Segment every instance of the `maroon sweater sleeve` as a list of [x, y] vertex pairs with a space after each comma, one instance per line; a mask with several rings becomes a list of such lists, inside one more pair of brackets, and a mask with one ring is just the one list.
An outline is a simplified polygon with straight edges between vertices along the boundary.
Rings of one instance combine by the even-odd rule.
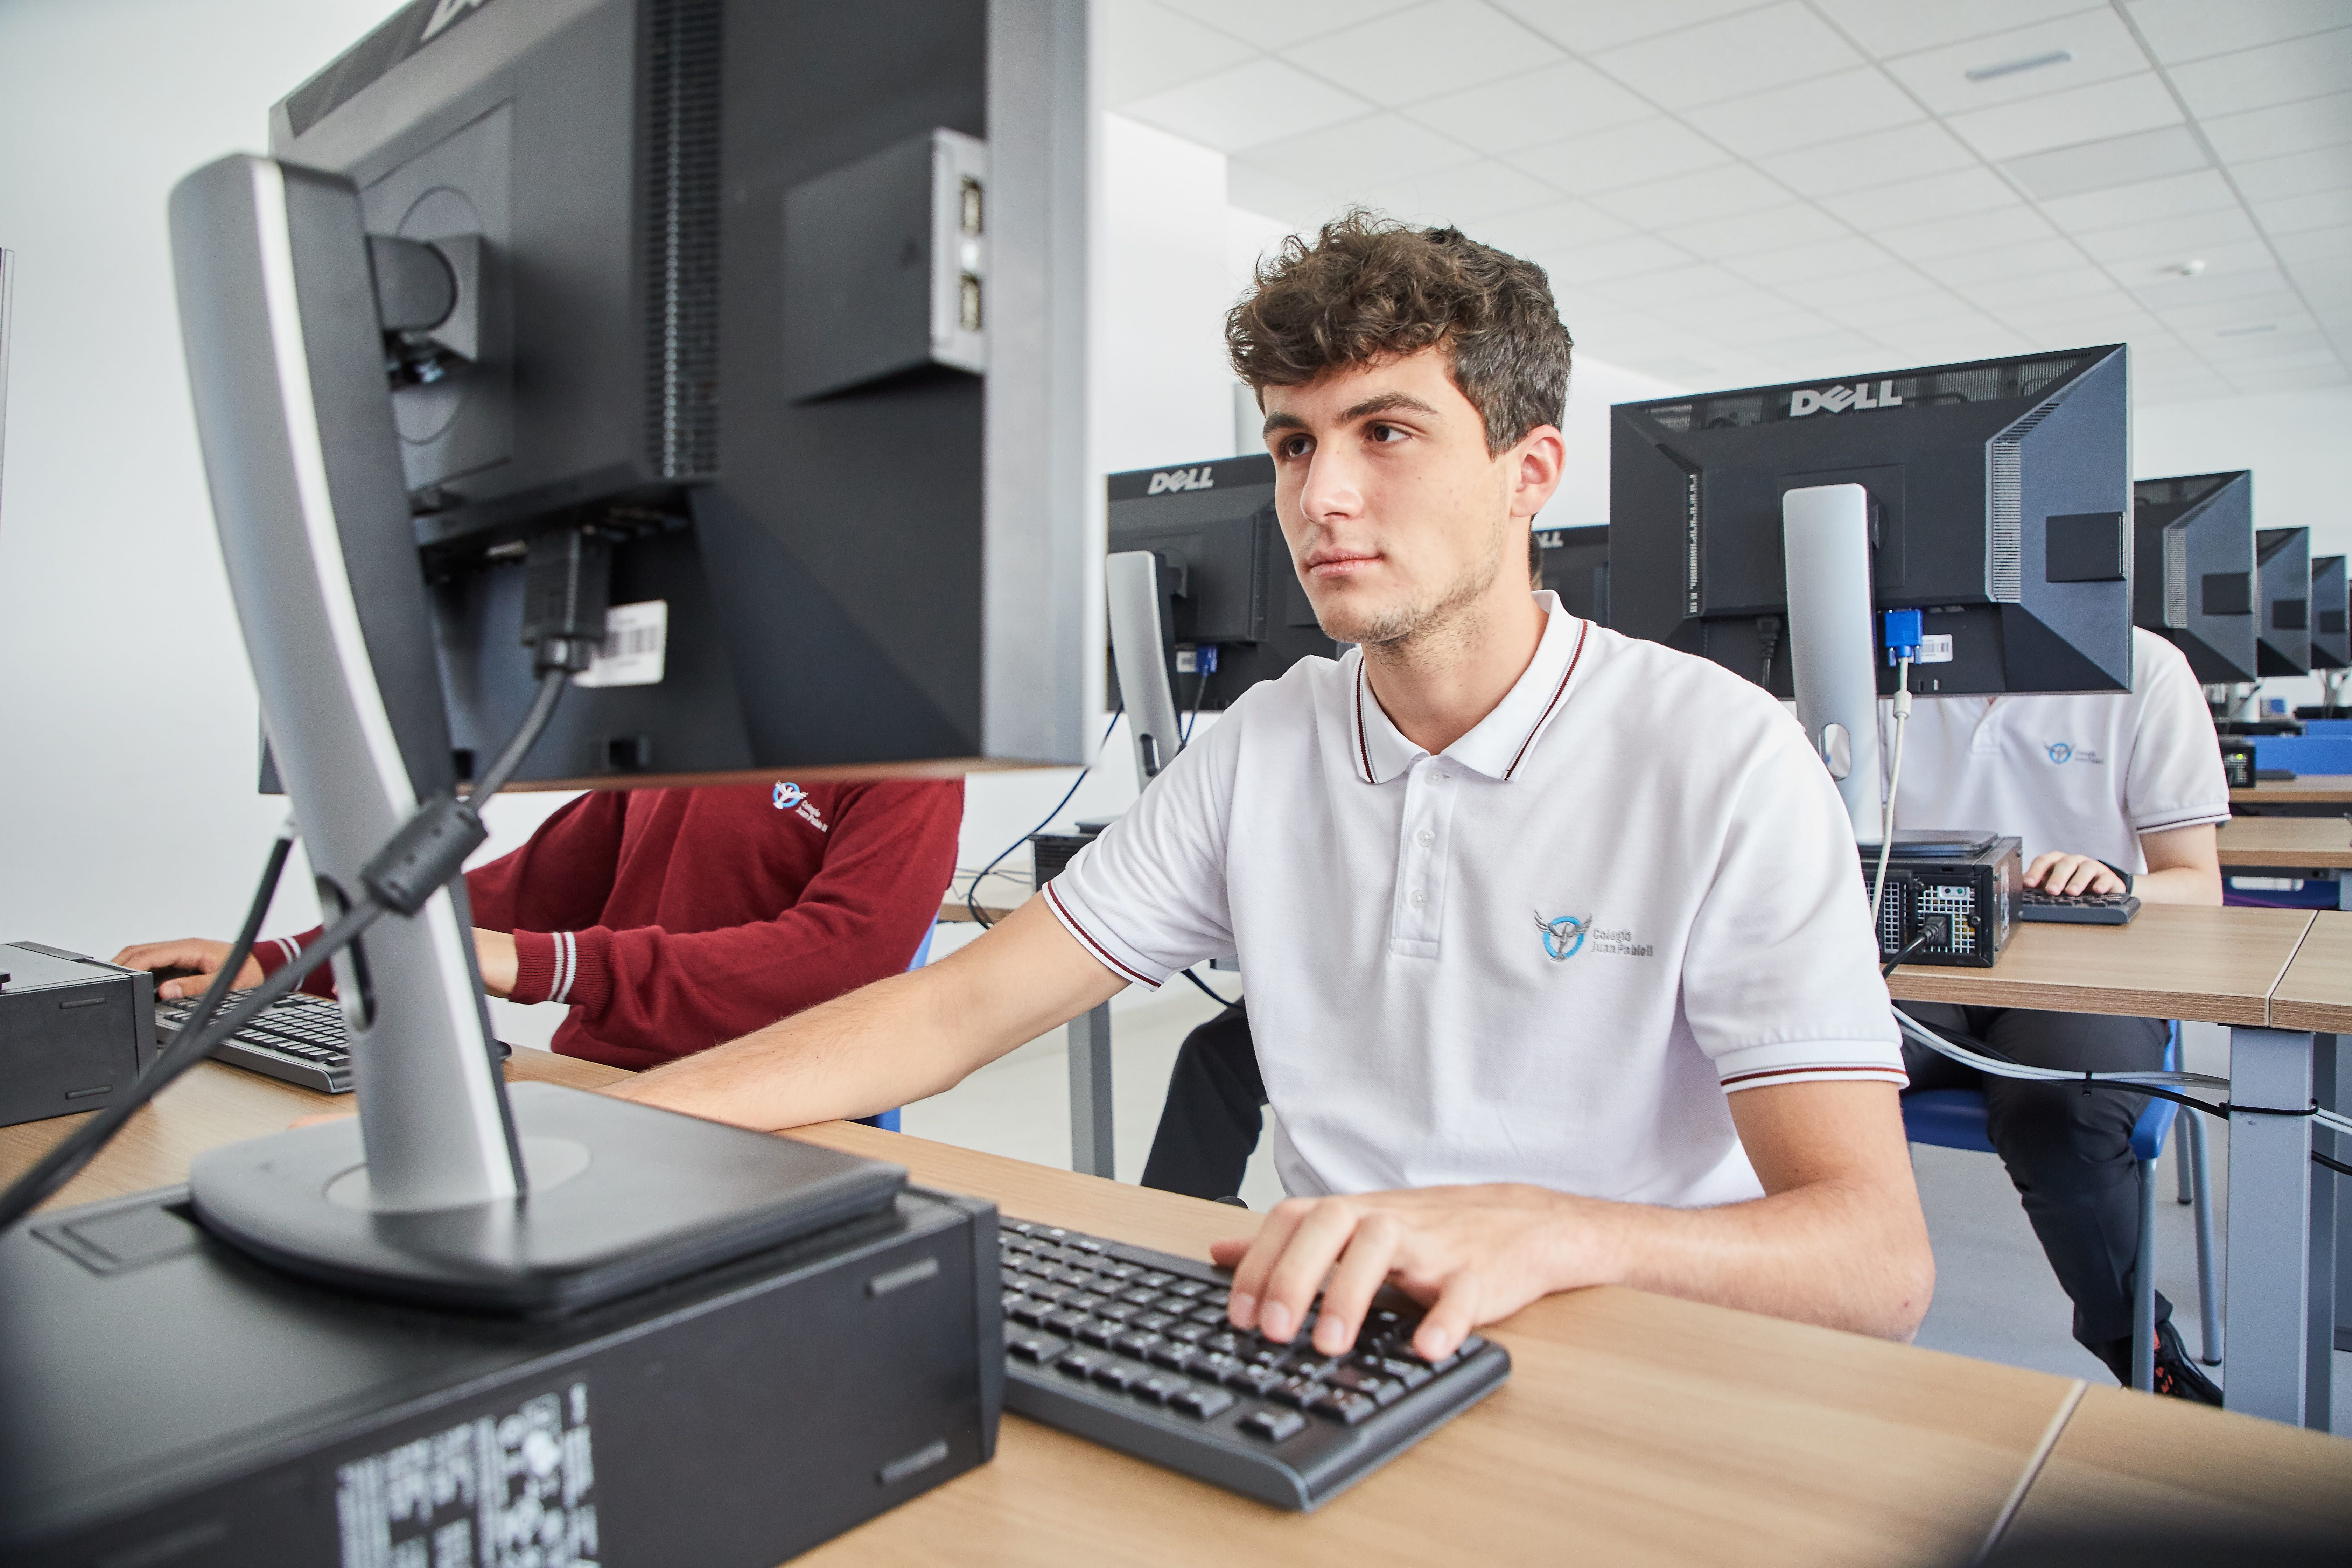
[[[562, 932], [563, 995], [589, 1034], [612, 1046], [672, 1058], [706, 1048], [906, 969], [933, 921], [953, 875], [963, 803], [961, 781], [889, 781], [844, 788], [837, 797], [822, 867], [792, 906], [765, 920], [698, 933], [675, 934], [651, 925], [619, 931], [599, 926]], [[517, 931], [519, 955], [532, 932]]]
[[[627, 799], [624, 791], [589, 791], [551, 816], [520, 848], [467, 873], [467, 900], [474, 927], [509, 932], [522, 924], [542, 933], [596, 921], [613, 885]], [[546, 1000], [552, 940], [541, 933], [530, 952], [518, 937], [520, 974], [512, 999], [525, 1004]], [[254, 950], [266, 978], [323, 934], [316, 927], [297, 936], [259, 942]], [[300, 989], [320, 995], [335, 995], [331, 965], [322, 965], [305, 979]]]

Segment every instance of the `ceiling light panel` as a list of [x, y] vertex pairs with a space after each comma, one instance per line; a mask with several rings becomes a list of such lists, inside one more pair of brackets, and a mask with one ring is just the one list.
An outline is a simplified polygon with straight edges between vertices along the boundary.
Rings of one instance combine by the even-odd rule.
[[1479, 0], [1430, 0], [1294, 46], [1281, 52], [1292, 64], [1388, 105], [1399, 105], [1469, 88], [1562, 59], [1561, 50]]
[[1132, 102], [1121, 112], [1226, 153], [1367, 115], [1372, 106], [1363, 100], [1277, 60], [1262, 57], [1245, 64]]
[[2045, 202], [2088, 192], [2125, 186], [2210, 167], [2210, 162], [2200, 142], [2185, 123], [2170, 125], [2023, 155], [2002, 162], [2000, 168], [2031, 195]]
[[1722, 101], [1686, 111], [1690, 123], [1738, 153], [1751, 157], [1847, 139], [1855, 135], [1922, 121], [1925, 117], [1911, 99], [1874, 67], [1862, 67]]
[[1885, 68], [1937, 114], [1950, 114], [1991, 107], [2146, 71], [2149, 62], [2121, 20], [2110, 10], [2095, 10], [1888, 60]]
[[1759, 83], [1789, 83], [1822, 76], [1866, 63], [1831, 26], [1798, 0], [1781, 2], [1604, 52], [1593, 61], [1609, 74], [1670, 110], [1684, 110], [1754, 91]]
[[1946, 124], [1986, 158], [1999, 160], [2084, 143], [2179, 122], [2182, 117], [2171, 96], [2152, 71], [1980, 110], [1947, 115]]
[[1633, 94], [1581, 61], [1567, 60], [1454, 93], [1418, 101], [1405, 111], [1411, 119], [1489, 154], [1502, 154], [1652, 118], [1655, 110]]

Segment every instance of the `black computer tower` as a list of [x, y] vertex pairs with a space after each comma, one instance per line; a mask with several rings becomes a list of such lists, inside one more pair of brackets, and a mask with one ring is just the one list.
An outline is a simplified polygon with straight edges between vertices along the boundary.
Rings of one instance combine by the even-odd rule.
[[[1898, 842], [1888, 862], [1886, 896], [1881, 904], [1878, 932], [1882, 959], [1932, 965], [1988, 968], [1993, 966], [2011, 934], [2013, 909], [2022, 887], [2021, 840], [2004, 835], [1956, 853], [1921, 853]], [[1865, 845], [1861, 855], [1865, 893], [1875, 887], [1879, 847]]]

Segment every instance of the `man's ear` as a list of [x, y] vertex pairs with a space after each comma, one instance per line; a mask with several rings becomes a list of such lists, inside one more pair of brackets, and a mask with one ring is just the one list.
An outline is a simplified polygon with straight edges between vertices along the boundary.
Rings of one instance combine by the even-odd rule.
[[1513, 483], [1512, 516], [1532, 520], [1555, 495], [1563, 477], [1565, 459], [1564, 439], [1557, 426], [1544, 425], [1530, 431], [1512, 448]]

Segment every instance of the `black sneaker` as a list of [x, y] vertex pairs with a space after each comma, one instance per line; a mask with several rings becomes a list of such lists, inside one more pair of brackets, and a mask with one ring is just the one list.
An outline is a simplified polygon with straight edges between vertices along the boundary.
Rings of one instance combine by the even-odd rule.
[[2178, 1331], [2168, 1319], [2158, 1325], [2153, 1371], [2153, 1392], [2159, 1395], [2183, 1399], [2219, 1407], [2223, 1405], [2223, 1392], [2200, 1371], [2189, 1355]]

